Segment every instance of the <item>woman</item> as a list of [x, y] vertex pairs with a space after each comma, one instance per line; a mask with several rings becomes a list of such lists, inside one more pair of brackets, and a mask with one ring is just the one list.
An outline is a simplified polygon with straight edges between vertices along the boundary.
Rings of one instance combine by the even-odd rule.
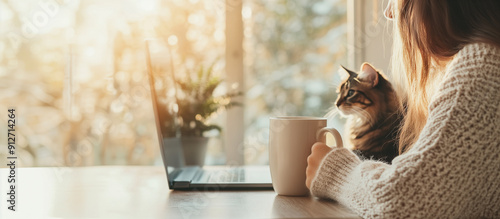
[[402, 99], [407, 103], [406, 112], [400, 135], [400, 155], [393, 160], [392, 165], [376, 161], [361, 161], [347, 148], [331, 148], [320, 142], [313, 145], [312, 152], [308, 159], [307, 178], [306, 184], [314, 196], [334, 199], [349, 207], [365, 218], [500, 218], [500, 0], [391, 0], [384, 14], [393, 21], [395, 28], [393, 71], [399, 73]]

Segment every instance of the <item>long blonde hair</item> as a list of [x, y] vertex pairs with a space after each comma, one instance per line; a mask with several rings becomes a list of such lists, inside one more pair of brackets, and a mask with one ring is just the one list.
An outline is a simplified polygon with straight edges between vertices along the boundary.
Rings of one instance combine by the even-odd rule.
[[393, 7], [394, 23], [394, 37], [392, 65], [392, 70], [395, 80], [396, 88], [401, 97], [402, 105], [405, 118], [400, 128], [399, 151], [403, 153], [410, 149], [417, 140], [426, 123], [428, 115], [428, 106], [431, 98], [439, 85], [439, 79], [443, 77], [447, 62], [467, 44], [479, 42], [494, 44], [500, 47], [500, 14], [498, 10], [500, 6], [500, 0], [483, 0], [479, 1], [461, 0], [448, 1], [444, 0], [396, 0]]

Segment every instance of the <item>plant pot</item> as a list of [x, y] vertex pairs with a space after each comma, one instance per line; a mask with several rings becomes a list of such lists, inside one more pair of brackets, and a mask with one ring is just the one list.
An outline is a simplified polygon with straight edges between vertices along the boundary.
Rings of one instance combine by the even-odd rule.
[[200, 166], [200, 167], [204, 165], [207, 148], [207, 144], [209, 139], [208, 137], [181, 137], [180, 140], [182, 144], [184, 155], [185, 164], [188, 166]]
[[176, 167], [176, 168], [185, 166], [184, 154], [182, 144], [180, 139], [175, 137], [171, 137], [173, 138], [163, 138], [163, 145], [164, 165], [172, 167]]

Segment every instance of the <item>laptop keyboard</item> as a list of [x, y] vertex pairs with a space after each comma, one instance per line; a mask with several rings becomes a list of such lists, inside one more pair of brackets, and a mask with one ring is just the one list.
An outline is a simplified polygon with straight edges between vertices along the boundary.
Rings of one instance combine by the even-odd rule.
[[245, 180], [245, 172], [243, 168], [228, 168], [230, 169], [223, 170], [211, 171], [208, 180], [208, 182], [244, 182]]

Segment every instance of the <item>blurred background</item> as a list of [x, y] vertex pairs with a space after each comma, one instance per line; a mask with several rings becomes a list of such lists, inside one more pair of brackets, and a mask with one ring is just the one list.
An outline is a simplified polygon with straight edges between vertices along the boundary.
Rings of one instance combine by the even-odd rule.
[[[164, 39], [170, 46], [176, 71], [181, 72], [214, 63], [214, 72], [223, 77], [233, 73], [226, 71], [226, 30], [227, 11], [232, 11], [236, 1], [212, 0], [38, 0], [0, 0], [0, 113], [0, 133], [7, 133], [7, 107], [16, 108], [16, 150], [21, 166], [151, 165], [161, 163], [153, 116], [145, 62], [144, 39], [152, 37]], [[244, 0], [239, 14], [243, 22], [243, 72], [244, 84], [239, 86], [244, 95], [244, 141], [241, 148], [245, 164], [268, 164], [268, 137], [269, 117], [287, 115], [325, 116], [336, 99], [335, 89], [340, 81], [337, 71], [340, 64], [347, 64], [347, 0]], [[223, 164], [227, 162], [225, 150], [232, 146], [224, 143], [223, 135], [214, 135], [209, 145], [206, 164]], [[0, 134], [0, 166], [5, 167], [7, 154], [5, 134]], [[212, 119], [223, 127], [231, 120], [222, 114]], [[343, 120], [334, 117], [328, 125], [341, 128]], [[225, 82], [226, 87], [233, 85]]]

